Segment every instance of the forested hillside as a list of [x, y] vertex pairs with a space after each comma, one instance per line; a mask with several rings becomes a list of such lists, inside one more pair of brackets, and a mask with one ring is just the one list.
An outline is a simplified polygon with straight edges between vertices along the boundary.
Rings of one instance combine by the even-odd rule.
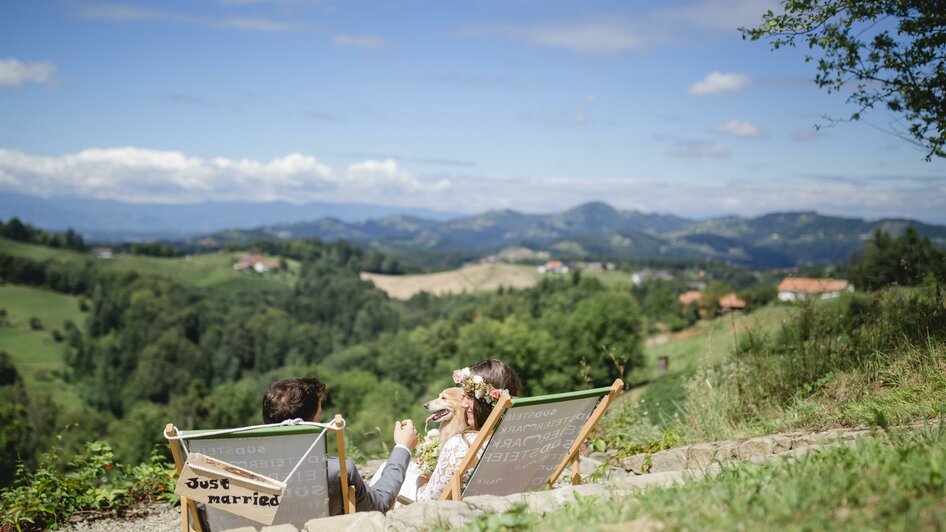
[[[89, 255], [0, 241], [0, 275], [7, 284], [69, 295], [62, 303], [81, 313], [82, 321], [66, 320], [52, 330], [31, 332], [48, 340], [49, 357], [59, 361], [59, 369], [43, 374], [45, 384], [59, 383], [82, 400], [79, 406], [46, 394], [41, 386], [16, 381], [26, 391], [12, 396], [17, 407], [2, 412], [7, 464], [23, 458], [28, 464], [55, 440], [67, 453], [79, 449], [81, 442], [104, 438], [112, 442], [120, 460], [133, 463], [146, 459], [161, 439], [158, 428], [171, 421], [183, 427], [228, 426], [258, 422], [260, 397], [269, 381], [293, 375], [317, 375], [330, 383], [326, 411], [344, 413], [352, 422], [352, 443], [364, 453], [380, 452], [387, 432], [375, 429], [407, 415], [420, 416], [420, 404], [450, 383], [452, 369], [488, 357], [502, 357], [517, 366], [530, 393], [552, 392], [603, 384], [641, 364], [640, 317], [636, 302], [626, 290], [610, 288], [593, 278], [577, 275], [545, 280], [533, 289], [437, 299], [422, 294], [406, 302], [392, 300], [359, 277], [360, 271], [399, 271], [397, 261], [347, 244], [307, 240], [263, 244], [260, 249], [296, 266], [287, 273], [234, 273], [227, 263], [220, 275], [212, 276], [202, 268], [212, 257], [94, 259]], [[32, 352], [11, 352], [15, 374]], [[9, 327], [19, 327], [29, 319], [15, 316]]]
[[[692, 274], [705, 283], [709, 301], [734, 288], [755, 308], [772, 300], [774, 272], [752, 272], [716, 263], [700, 263], [699, 271], [671, 263], [672, 279], [654, 279], [637, 286], [580, 273], [543, 277], [534, 288], [504, 289], [437, 298], [423, 292], [405, 301], [393, 300], [359, 276], [362, 272], [395, 273], [404, 271], [397, 259], [343, 242], [329, 244], [316, 239], [259, 242], [245, 247], [280, 267], [264, 273], [234, 271], [238, 250], [174, 258], [121, 255], [102, 260], [76, 249], [49, 246], [59, 238], [25, 226], [39, 244], [0, 239], [0, 400], [0, 445], [4, 485], [19, 477], [19, 485], [2, 496], [26, 515], [68, 515], [64, 500], [78, 508], [125, 503], [93, 497], [134, 497], [166, 492], [161, 455], [167, 453], [160, 430], [168, 421], [183, 427], [225, 427], [259, 423], [261, 394], [273, 379], [315, 374], [329, 384], [325, 413], [342, 412], [349, 421], [350, 453], [357, 459], [383, 452], [394, 419], [425, 417], [420, 404], [451, 384], [451, 370], [488, 357], [505, 359], [520, 372], [527, 396], [610, 384], [616, 376], [637, 384], [652, 380], [644, 395], [664, 398], [642, 413], [621, 408], [605, 422], [595, 444], [623, 453], [643, 448], [664, 448], [679, 440], [732, 429], [737, 419], [722, 419], [723, 410], [687, 399], [714, 367], [692, 366], [696, 358], [675, 358], [666, 374], [647, 366], [642, 336], [682, 329], [699, 319], [691, 307], [681, 307], [675, 298]], [[846, 350], [857, 340], [858, 352], [873, 352], [898, 334], [876, 326], [861, 334], [857, 320], [877, 305], [867, 296], [840, 302], [856, 322], [811, 328], [804, 315], [776, 343], [755, 335], [733, 340], [741, 364], [755, 360], [741, 354], [756, 351], [773, 364], [780, 384], [790, 375], [791, 385], [778, 393], [739, 372], [739, 393], [757, 392], [759, 400], [793, 401], [818, 391], [826, 374], [847, 368]], [[946, 279], [944, 254], [910, 229], [898, 239], [879, 232], [850, 265], [847, 273], [870, 288], [923, 284], [935, 307]], [[793, 334], [801, 354], [812, 348], [833, 350], [830, 364], [793, 373], [795, 366], [779, 358]], [[85, 483], [107, 473], [114, 463], [123, 465], [119, 477], [130, 485], [84, 499]], [[916, 339], [942, 337], [941, 308], [917, 311], [910, 302], [906, 316], [919, 311], [929, 323], [916, 319]], [[885, 322], [897, 326], [893, 294], [883, 299]], [[68, 488], [76, 494], [35, 501], [39, 493]], [[759, 312], [764, 323], [785, 313]], [[805, 355], [806, 368], [822, 358]], [[6, 522], [19, 523], [22, 518], [10, 513]], [[727, 390], [724, 382], [715, 382], [714, 389]]]

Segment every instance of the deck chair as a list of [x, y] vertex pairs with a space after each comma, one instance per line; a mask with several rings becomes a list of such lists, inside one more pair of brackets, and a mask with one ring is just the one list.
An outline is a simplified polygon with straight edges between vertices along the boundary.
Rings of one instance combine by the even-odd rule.
[[[581, 391], [526, 398], [512, 398], [506, 392], [502, 395], [484, 424], [450, 482], [440, 495], [440, 500], [459, 500], [463, 497], [478, 495], [504, 495], [534, 491], [553, 486], [561, 474], [569, 465], [573, 465], [572, 484], [580, 484], [580, 446], [625, 386], [619, 378], [611, 386]], [[484, 450], [465, 488], [461, 487], [462, 474], [475, 462], [480, 449]]]
[[[227, 488], [237, 488], [233, 478], [245, 483], [240, 487], [247, 488], [237, 506], [222, 505], [220, 494], [237, 493], [229, 491], [205, 491], [214, 494], [216, 500], [204, 498], [200, 506], [191, 498], [181, 496], [182, 532], [208, 532], [249, 526], [257, 529], [268, 525], [291, 524], [303, 530], [307, 520], [329, 516], [328, 485], [325, 431], [332, 430], [336, 435], [344, 513], [355, 513], [354, 487], [348, 487], [343, 435], [344, 419], [337, 414], [330, 424], [305, 423], [295, 420], [275, 425], [265, 425], [222, 430], [180, 430], [172, 424], [166, 425], [164, 434], [168, 441], [178, 474], [190, 477], [178, 479], [178, 491], [183, 483], [195, 488], [203, 482], [203, 487], [221, 488], [226, 478]], [[272, 512], [277, 500], [275, 514], [261, 519], [253, 512], [258, 510]], [[259, 503], [267, 507], [254, 509]]]

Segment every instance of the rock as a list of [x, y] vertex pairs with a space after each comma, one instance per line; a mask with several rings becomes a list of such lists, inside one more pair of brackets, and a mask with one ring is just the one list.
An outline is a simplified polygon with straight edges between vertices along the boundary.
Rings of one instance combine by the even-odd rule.
[[712, 444], [700, 444], [690, 446], [687, 452], [686, 467], [689, 469], [695, 469], [704, 470], [715, 460], [717, 449], [716, 445]]
[[687, 459], [687, 447], [666, 450], [656, 453], [651, 456], [651, 466], [648, 471], [650, 473], [655, 473], [673, 471], [678, 471], [686, 469]]
[[[587, 457], [600, 463], [610, 463], [617, 453], [617, 451], [613, 450], [609, 450], [604, 452], [593, 452]], [[584, 460], [584, 456], [582, 459]]]
[[835, 429], [831, 430], [812, 434], [808, 437], [811, 445], [819, 445], [838, 442], [842, 435], [842, 431]]
[[278, 525], [266, 526], [261, 529], [260, 532], [300, 532], [294, 525], [288, 524], [280, 524]]
[[387, 514], [385, 530], [406, 531], [412, 531], [422, 529], [428, 529], [438, 526], [453, 528], [461, 527], [476, 519], [482, 513], [461, 501], [445, 501], [435, 500], [419, 502], [393, 510]]
[[859, 438], [866, 437], [871, 435], [871, 431], [867, 430], [860, 430], [858, 431], [854, 431], [845, 433], [841, 436], [843, 440], [854, 440]]
[[646, 454], [638, 454], [630, 456], [623, 459], [621, 463], [622, 466], [625, 471], [630, 471], [638, 475], [646, 473], [645, 469], [647, 456]]
[[620, 490], [633, 490], [637, 491], [654, 486], [663, 487], [681, 484], [688, 478], [700, 478], [701, 473], [693, 471], [670, 471], [668, 472], [658, 473], [636, 476], [631, 476], [621, 481], [611, 483], [611, 486]]
[[323, 531], [334, 532], [359, 532], [363, 531], [380, 532], [384, 531], [386, 527], [386, 517], [380, 512], [358, 512], [358, 513], [347, 515], [341, 515], [311, 520], [307, 522], [305, 526], [307, 532]]
[[789, 451], [792, 447], [792, 439], [786, 436], [780, 435], [776, 435], [771, 437], [774, 444], [774, 453], [781, 453]]
[[514, 503], [519, 501], [514, 500], [514, 496], [504, 496], [480, 495], [466, 498], [462, 501], [473, 509], [483, 513], [492, 512], [504, 512], [510, 508]]
[[727, 463], [732, 461], [736, 457], [735, 450], [739, 443], [734, 441], [722, 441], [717, 446], [717, 450], [715, 458], [715, 461], [721, 463]]
[[[609, 457], [602, 453], [595, 453], [593, 455], [581, 458], [579, 463], [580, 467], [580, 474], [583, 476], [591, 475], [601, 466], [608, 463]], [[569, 477], [572, 470], [572, 466], [570, 466], [563, 472], [562, 476], [566, 476], [567, 472]]]
[[747, 461], [753, 458], [766, 457], [772, 455], [775, 445], [771, 438], [765, 437], [763, 438], [756, 438], [745, 441], [738, 445], [735, 450], [735, 456], [740, 460]]
[[605, 473], [604, 478], [608, 483], [620, 481], [629, 477], [630, 476], [636, 476], [636, 474], [632, 472], [628, 472], [621, 468], [608, 468]]
[[800, 435], [792, 439], [791, 448], [792, 450], [809, 447], [813, 444], [809, 435]]

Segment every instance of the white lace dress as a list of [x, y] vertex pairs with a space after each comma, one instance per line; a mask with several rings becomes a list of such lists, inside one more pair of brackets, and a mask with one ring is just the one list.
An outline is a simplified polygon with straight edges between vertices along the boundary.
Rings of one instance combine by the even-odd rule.
[[[437, 498], [448, 484], [477, 435], [477, 432], [466, 432], [453, 436], [442, 445], [436, 467], [427, 484], [418, 491], [416, 501], [432, 500]], [[469, 480], [474, 468], [470, 467], [466, 471], [461, 479], [461, 485], [465, 485]], [[483, 454], [481, 448], [479, 454]]]

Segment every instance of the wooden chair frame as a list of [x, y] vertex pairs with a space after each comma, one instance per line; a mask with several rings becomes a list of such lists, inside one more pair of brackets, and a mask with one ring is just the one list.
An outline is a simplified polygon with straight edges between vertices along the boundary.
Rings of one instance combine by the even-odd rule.
[[604, 414], [624, 388], [624, 382], [617, 378], [611, 386], [589, 390], [528, 398], [512, 398], [506, 392], [501, 396], [490, 415], [478, 433], [470, 448], [446, 487], [439, 496], [440, 500], [460, 500], [462, 496], [461, 480], [464, 472], [474, 463], [480, 450], [492, 436], [506, 411], [518, 404], [523, 405], [557, 402], [600, 395], [601, 399], [590, 416], [583, 425], [565, 456], [550, 476], [545, 485], [551, 487], [569, 464], [573, 465], [572, 484], [581, 484], [580, 469], [580, 457], [579, 452], [584, 441]]
[[[355, 512], [355, 490], [353, 486], [349, 486], [347, 480], [347, 466], [344, 445], [344, 431], [340, 428], [345, 426], [345, 422], [341, 415], [337, 413], [332, 422], [339, 430], [332, 430], [336, 436], [343, 509], [345, 514], [351, 514]], [[181, 496], [180, 500], [182, 516], [182, 523], [181, 528], [182, 532], [190, 532], [194, 529], [198, 532], [205, 532], [198, 518], [196, 502]], [[176, 469], [176, 474], [180, 474], [185, 461], [181, 451], [182, 440], [169, 440], [169, 445]], [[181, 434], [174, 425], [169, 423], [164, 430], [165, 437], [179, 436]], [[248, 430], [246, 434], [251, 434]]]

